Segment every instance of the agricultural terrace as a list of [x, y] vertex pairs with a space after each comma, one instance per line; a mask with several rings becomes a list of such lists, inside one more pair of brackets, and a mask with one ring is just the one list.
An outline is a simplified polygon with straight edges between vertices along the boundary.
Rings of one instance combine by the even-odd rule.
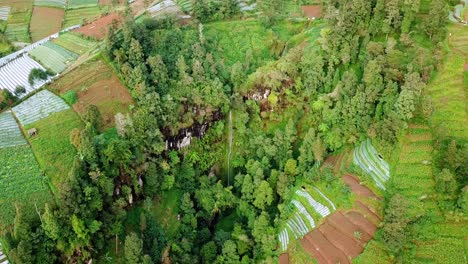
[[71, 8], [87, 7], [91, 6], [95, 6], [98, 4], [98, 0], [68, 0], [68, 8], [73, 9]]
[[13, 147], [13, 146], [26, 145], [27, 143], [23, 136], [23, 135], [15, 119], [11, 112], [4, 112], [0, 114], [0, 148]]
[[83, 124], [80, 118], [71, 108], [51, 115], [24, 127], [25, 131], [31, 128], [36, 128], [39, 133], [35, 136], [30, 138], [29, 140], [33, 150], [41, 167], [44, 171], [45, 175], [49, 177], [54, 188], [53, 189], [59, 188], [61, 183], [63, 182], [73, 164], [73, 161], [76, 155], [76, 151], [70, 142], [70, 133], [75, 128], [82, 128]]
[[468, 116], [466, 110], [467, 91], [464, 82], [464, 64], [468, 59], [468, 52], [466, 48], [468, 45], [468, 35], [465, 27], [458, 25], [453, 25], [450, 29], [451, 35], [448, 40], [450, 49], [448, 52], [446, 61], [435, 77], [428, 86], [425, 93], [430, 96], [434, 110], [430, 119], [431, 125], [439, 135], [451, 136], [458, 139], [468, 140]]
[[30, 27], [30, 32], [33, 43], [53, 34], [60, 31], [65, 12], [63, 9], [54, 8], [48, 7], [34, 7]]
[[193, 7], [192, 6], [192, 1], [190, 0], [175, 0], [176, 3], [180, 6], [181, 10], [187, 13], [189, 13], [191, 12]]
[[72, 32], [68, 32], [60, 34], [58, 38], [52, 40], [52, 42], [58, 45], [63, 47], [68, 50], [74, 53], [81, 55], [90, 50], [92, 47], [96, 45], [96, 42], [92, 40], [86, 39]]
[[0, 6], [5, 5], [11, 6], [11, 9], [9, 17], [7, 21], [7, 26], [5, 34], [11, 41], [18, 42], [24, 42], [28, 43], [31, 42], [29, 31], [30, 20], [31, 18], [33, 6], [33, 0], [15, 0], [11, 1], [7, 0], [0, 0]]
[[101, 16], [102, 12], [99, 6], [90, 6], [92, 7], [87, 7], [74, 9], [70, 9], [66, 10], [64, 22], [62, 28], [66, 28], [75, 25], [79, 24], [83, 24], [86, 22], [91, 21]]
[[11, 7], [9, 6], [1, 6], [0, 9], [0, 20], [6, 21], [8, 19], [10, 10], [11, 10]]
[[370, 140], [368, 139], [359, 146], [355, 148], [354, 153], [354, 164], [358, 166], [365, 172], [371, 176], [374, 180], [377, 186], [385, 191], [385, 182], [390, 178], [389, 166], [387, 162], [383, 158], [376, 150], [373, 146]]
[[35, 6], [55, 7], [58, 8], [65, 9], [66, 5], [66, 0], [35, 0], [34, 3]]
[[39, 120], [47, 117], [54, 113], [62, 111], [70, 108], [61, 98], [46, 90], [43, 90], [32, 96], [13, 108], [14, 113], [22, 125], [26, 126], [35, 122]]
[[28, 53], [41, 63], [45, 67], [56, 73], [60, 73], [66, 69], [72, 62], [78, 58], [78, 55], [60, 46], [49, 41], [37, 47]]
[[115, 113], [127, 113], [129, 110], [129, 105], [134, 104], [133, 100], [127, 88], [121, 84], [118, 78], [108, 66], [101, 60], [97, 59], [86, 63], [68, 73], [57, 80], [51, 85], [50, 89], [61, 95], [73, 93], [76, 95], [77, 99], [73, 107], [79, 114], [83, 114], [87, 106], [92, 104], [97, 106], [102, 116], [102, 130], [113, 126]]
[[14, 94], [15, 90], [18, 86], [22, 86], [26, 89], [26, 93], [29, 93], [38, 88], [42, 87], [48, 80], [35, 80], [32, 86], [29, 82], [29, 75], [33, 69], [40, 69], [45, 71], [45, 68], [26, 54], [19, 57], [0, 67], [0, 87], [5, 88]]
[[261, 26], [260, 22], [255, 20], [242, 20], [240, 21], [227, 21], [211, 23], [204, 25], [204, 32], [208, 43], [212, 43], [215, 57], [217, 61], [223, 59], [226, 65], [231, 66], [237, 62], [244, 61], [249, 50], [252, 52], [252, 57], [256, 58], [249, 69], [249, 73], [261, 66], [278, 58], [285, 47], [286, 43], [293, 36], [303, 30], [304, 24], [298, 23], [283, 22], [272, 28], [272, 30], [268, 30]]
[[15, 207], [22, 203], [26, 208], [28, 214], [33, 214], [35, 205], [40, 209], [45, 201], [51, 197], [48, 191], [40, 168], [29, 145], [22, 145], [13, 147], [0, 148], [0, 159], [2, 163], [0, 170], [0, 200], [0, 230], [4, 230], [13, 223], [15, 212]]

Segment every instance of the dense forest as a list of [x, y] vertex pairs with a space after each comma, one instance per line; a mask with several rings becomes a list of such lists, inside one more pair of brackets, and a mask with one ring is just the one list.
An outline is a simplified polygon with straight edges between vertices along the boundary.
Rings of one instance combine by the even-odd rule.
[[[99, 133], [100, 112], [91, 107], [84, 117], [85, 129], [73, 131], [69, 138], [78, 153], [64, 184], [58, 188], [54, 201], [36, 215], [26, 215], [18, 205], [14, 225], [6, 239], [12, 263], [115, 263], [112, 258], [122, 258], [127, 263], [158, 263], [169, 258], [174, 263], [272, 263], [278, 260], [277, 225], [290, 195], [289, 189], [306, 181], [334, 181], [319, 170], [327, 155], [361, 143], [369, 137], [378, 142], [383, 153], [390, 153], [410, 119], [430, 116], [431, 104], [423, 95], [423, 89], [443, 62], [445, 51], [443, 42], [447, 34], [445, 25], [448, 3], [444, 0], [433, 0], [428, 17], [417, 16], [420, 0], [382, 0], [324, 1], [324, 18], [318, 21], [297, 22], [295, 35], [314, 27], [322, 27], [316, 40], [306, 36], [298, 43], [288, 43], [281, 35], [281, 25], [284, 21], [280, 0], [257, 1], [262, 12], [259, 25], [268, 33], [269, 60], [261, 59], [257, 50], [246, 50], [237, 61], [227, 60], [217, 37], [207, 33], [206, 23], [239, 17], [240, 11], [236, 0], [218, 1], [194, 1], [194, 21], [179, 24], [174, 18], [134, 20], [129, 16], [120, 28], [114, 27], [109, 30], [102, 56], [111, 64], [138, 103], [129, 115], [116, 115], [116, 129], [109, 133]], [[467, 185], [467, 146], [446, 137], [439, 142], [437, 189], [445, 198], [441, 205], [448, 210], [468, 210], [468, 192], [460, 190]], [[416, 220], [404, 218], [405, 198], [391, 192], [387, 195], [382, 235], [388, 250], [397, 256], [407, 240], [406, 227]], [[153, 215], [155, 202], [171, 189], [180, 191], [178, 229], [168, 231]], [[196, 135], [187, 149], [176, 146], [188, 131]], [[218, 227], [227, 222], [231, 225], [228, 232]]]

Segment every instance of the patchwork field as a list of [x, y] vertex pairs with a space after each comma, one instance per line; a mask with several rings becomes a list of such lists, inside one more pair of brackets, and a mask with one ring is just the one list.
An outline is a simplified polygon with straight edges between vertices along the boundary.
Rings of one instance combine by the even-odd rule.
[[34, 8], [31, 20], [30, 29], [32, 41], [34, 42], [60, 31], [65, 12], [63, 9], [47, 7], [34, 7]]
[[58, 45], [51, 42], [47, 42], [35, 48], [34, 50], [30, 51], [30, 55], [38, 61], [45, 67], [51, 70], [56, 73], [60, 73], [66, 69], [72, 62], [78, 58], [78, 55]]
[[77, 54], [81, 55], [90, 50], [96, 43], [97, 42], [87, 39], [83, 38], [72, 32], [67, 32], [62, 34], [57, 38], [53, 40], [52, 41], [52, 42], [65, 48], [66, 49], [71, 51]]
[[31, 41], [29, 33], [29, 26], [32, 13], [33, 5], [33, 0], [17, 0], [9, 1], [1, 0], [0, 5], [7, 5], [12, 7], [10, 13], [7, 23], [5, 34], [11, 41], [18, 42], [29, 42]]
[[62, 28], [66, 28], [74, 25], [86, 23], [85, 22], [91, 21], [97, 18], [101, 15], [101, 9], [97, 6], [92, 6], [90, 7], [81, 8], [75, 9], [71, 9], [67, 10], [65, 16], [65, 20]]
[[377, 186], [385, 191], [385, 183], [390, 177], [389, 168], [388, 164], [372, 145], [370, 140], [368, 139], [359, 146], [355, 148], [354, 152], [353, 157], [354, 164], [358, 166], [365, 172], [373, 178]]
[[95, 60], [85, 64], [63, 76], [51, 85], [52, 90], [62, 95], [67, 92], [72, 91], [76, 93], [78, 101], [72, 107], [79, 113], [83, 113], [88, 105], [92, 104], [97, 106], [101, 113], [103, 121], [103, 129], [113, 126], [114, 122], [114, 117], [116, 113], [127, 113], [130, 105], [134, 103], [129, 91], [122, 85], [117, 77], [107, 65], [101, 60]]
[[70, 144], [70, 132], [75, 128], [82, 128], [83, 124], [80, 118], [71, 108], [51, 115], [24, 127], [26, 131], [31, 128], [35, 128], [39, 131], [37, 135], [29, 139], [30, 143], [39, 163], [47, 176], [51, 179], [51, 182], [55, 188], [59, 188], [61, 183], [64, 181], [73, 163], [76, 152], [75, 148]]

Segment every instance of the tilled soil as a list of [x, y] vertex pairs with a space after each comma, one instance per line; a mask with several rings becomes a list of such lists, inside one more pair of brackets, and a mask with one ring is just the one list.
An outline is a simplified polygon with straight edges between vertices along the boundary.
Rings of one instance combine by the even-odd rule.
[[365, 186], [361, 185], [358, 179], [354, 176], [349, 174], [346, 174], [342, 176], [343, 180], [351, 189], [351, 191], [359, 196], [367, 197], [371, 198], [378, 199], [378, 198], [370, 189]]

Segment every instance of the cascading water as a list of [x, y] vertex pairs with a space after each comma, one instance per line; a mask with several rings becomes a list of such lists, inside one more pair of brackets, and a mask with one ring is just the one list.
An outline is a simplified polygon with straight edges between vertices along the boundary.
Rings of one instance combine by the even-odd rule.
[[227, 160], [228, 164], [227, 168], [228, 172], [228, 185], [230, 185], [230, 163], [232, 152], [233, 133], [232, 130], [232, 111], [230, 111], [229, 114], [229, 128], [228, 139], [228, 155]]

